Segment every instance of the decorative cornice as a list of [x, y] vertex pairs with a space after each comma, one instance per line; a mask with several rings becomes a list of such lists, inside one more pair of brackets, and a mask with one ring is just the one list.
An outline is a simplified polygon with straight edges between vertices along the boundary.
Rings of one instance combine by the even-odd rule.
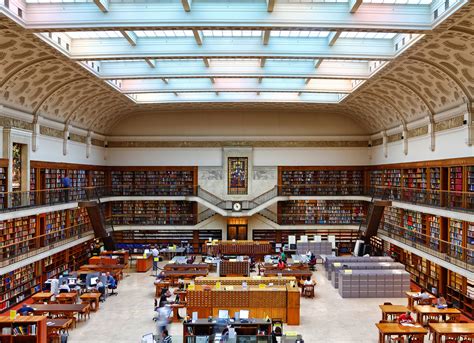
[[368, 145], [368, 141], [364, 140], [365, 141], [108, 141], [108, 148], [195, 148], [240, 147], [270, 147], [293, 148], [358, 148], [362, 147], [366, 148]]
[[435, 132], [438, 132], [447, 130], [463, 126], [464, 117], [465, 116], [461, 115], [456, 117], [445, 120], [441, 122], [435, 123]]

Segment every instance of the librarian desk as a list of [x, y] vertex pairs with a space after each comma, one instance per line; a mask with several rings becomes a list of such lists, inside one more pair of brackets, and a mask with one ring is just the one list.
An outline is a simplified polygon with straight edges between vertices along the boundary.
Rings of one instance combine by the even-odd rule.
[[87, 293], [84, 293], [84, 294], [80, 296], [80, 299], [85, 302], [90, 304], [91, 306], [91, 310], [95, 312], [99, 309], [100, 299], [101, 293], [95, 292], [91, 292]]
[[299, 289], [288, 285], [284, 286], [274, 286], [270, 287], [250, 286], [245, 287], [239, 286], [226, 286], [216, 287], [196, 285], [193, 290], [188, 288], [187, 299], [187, 313], [198, 312], [199, 318], [205, 318], [211, 316], [217, 316], [220, 309], [225, 309], [229, 311], [230, 318], [234, 316], [234, 313], [244, 309], [250, 311], [250, 317], [257, 318], [263, 318], [267, 315], [272, 318], [280, 318], [289, 325], [299, 325], [300, 319], [300, 296]]
[[249, 286], [257, 286], [261, 284], [269, 285], [270, 284], [284, 286], [293, 282], [296, 285], [296, 278], [294, 277], [237, 277], [197, 277], [194, 281], [196, 285], [207, 285], [214, 286], [219, 281], [223, 286], [228, 285], [241, 285], [245, 282]]
[[382, 320], [386, 320], [390, 319], [387, 317], [391, 316], [395, 316], [397, 317], [402, 314], [405, 313], [409, 310], [406, 306], [400, 305], [379, 305], [380, 308], [382, 312]]
[[183, 323], [183, 337], [196, 336], [210, 336], [216, 331], [222, 331], [223, 328], [226, 327], [227, 323], [236, 329], [238, 335], [240, 330], [245, 331], [244, 335], [257, 335], [259, 331], [264, 331], [266, 335], [270, 335], [272, 331], [272, 322], [261, 319], [256, 319], [252, 318], [247, 321], [236, 320], [232, 322], [226, 321], [222, 324], [217, 322], [217, 318], [212, 318], [210, 322], [208, 319], [198, 319], [193, 322], [187, 322]]
[[165, 277], [171, 280], [171, 284], [177, 284], [179, 279], [184, 279], [186, 278], [193, 279], [196, 277], [203, 276], [207, 276], [209, 271], [205, 270], [192, 270], [190, 271], [165, 271], [163, 272]]
[[78, 314], [85, 314], [88, 307], [90, 308], [90, 304], [34, 304], [32, 305], [35, 314], [42, 314], [46, 313], [53, 314], [61, 314], [65, 313], [73, 315]]
[[145, 257], [144, 256], [140, 256], [136, 257], [136, 272], [146, 272], [152, 268], [153, 264], [153, 256], [154, 255], [150, 254]]
[[420, 325], [421, 326], [405, 326], [398, 323], [377, 323], [375, 324], [379, 331], [379, 343], [385, 343], [387, 337], [392, 336], [398, 336], [425, 335], [428, 333], [428, 330], [424, 328]]
[[57, 300], [59, 304], [74, 304], [76, 301], [77, 297], [77, 293], [75, 292], [70, 292], [68, 293], [60, 293], [56, 296], [56, 300]]
[[124, 250], [122, 251], [105, 251], [101, 252], [100, 256], [110, 256], [112, 257], [117, 256], [119, 260], [119, 263], [125, 265], [127, 268], [128, 266], [129, 256], [130, 256], [128, 251]]
[[205, 263], [195, 264], [183, 264], [173, 263], [169, 263], [164, 266], [164, 270], [167, 271], [171, 271], [175, 270], [180, 271], [184, 271], [203, 270], [208, 270], [209, 266]]
[[50, 299], [54, 294], [51, 292], [40, 292], [33, 295], [32, 296], [33, 303], [41, 303], [48, 302]]
[[437, 316], [439, 320], [445, 319], [446, 316], [451, 317], [459, 317], [461, 313], [458, 309], [452, 308], [448, 308], [440, 309], [435, 306], [427, 305], [414, 305], [414, 311], [417, 315], [417, 322], [421, 324], [425, 323], [425, 317], [432, 317]]
[[[415, 302], [419, 300], [419, 297], [420, 293], [418, 292], [407, 291], [405, 293], [408, 299], [408, 307], [409, 309], [413, 309]], [[429, 295], [429, 299], [431, 300], [436, 299], [436, 297], [430, 294]]]
[[429, 327], [430, 327], [434, 334], [433, 339], [433, 343], [441, 343], [444, 336], [455, 337], [467, 337], [474, 338], [474, 323], [429, 323]]

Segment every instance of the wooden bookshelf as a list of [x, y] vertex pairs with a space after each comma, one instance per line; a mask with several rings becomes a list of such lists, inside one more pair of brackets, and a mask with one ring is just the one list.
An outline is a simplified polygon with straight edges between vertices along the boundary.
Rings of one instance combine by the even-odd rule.
[[[0, 192], [7, 192], [8, 188], [7, 176], [8, 164], [8, 160], [0, 159]], [[4, 193], [0, 193], [0, 209], [5, 208], [6, 204], [5, 201], [7, 200]]]
[[462, 166], [454, 166], [449, 168], [449, 206], [455, 208], [459, 208], [463, 207], [463, 198], [461, 193], [464, 189], [463, 170]]
[[467, 255], [466, 260], [467, 263], [474, 264], [474, 222], [469, 222], [471, 223], [466, 223], [467, 234], [466, 235], [466, 246], [468, 250], [466, 252]]
[[0, 319], [0, 343], [47, 343], [47, 317], [43, 316], [18, 316], [12, 320], [11, 318], [3, 315]]
[[460, 309], [464, 314], [472, 319], [474, 318], [474, 299], [473, 295], [474, 285], [474, 280], [468, 279], [452, 271], [449, 271], [448, 276], [447, 300], [452, 302], [454, 306]]
[[429, 233], [430, 239], [429, 245], [431, 249], [438, 251], [440, 251], [440, 243], [439, 239], [441, 238], [441, 226], [442, 224], [441, 217], [432, 215], [426, 215], [426, 221], [427, 229]]
[[115, 231], [113, 234], [114, 238], [117, 243], [132, 244], [138, 245], [141, 244], [178, 244], [184, 241], [191, 243], [193, 240], [193, 230], [165, 230], [135, 230]]
[[39, 290], [41, 286], [41, 278], [37, 276], [37, 265], [33, 263], [0, 276], [0, 311], [4, 311], [21, 302], [25, 299]]
[[394, 207], [385, 207], [384, 212], [383, 221], [385, 229], [391, 232], [395, 232], [397, 235], [402, 236], [404, 235], [404, 231], [400, 228], [404, 228], [403, 219], [404, 214], [403, 209]]
[[111, 206], [114, 225], [195, 225], [197, 217], [197, 203], [186, 201], [125, 201], [121, 202], [113, 202]]
[[35, 238], [37, 234], [37, 227], [36, 216], [32, 216], [28, 217], [23, 217], [4, 221], [0, 221], [0, 238], [1, 256], [2, 260], [12, 258], [26, 253], [32, 250], [36, 247], [36, 242]]
[[46, 233], [45, 241], [45, 245], [49, 245], [58, 242], [67, 238], [67, 233], [65, 229], [67, 228], [67, 215], [66, 211], [58, 211], [54, 212], [50, 212], [46, 214], [45, 227], [45, 235]]
[[336, 201], [314, 200], [298, 200], [294, 201], [290, 201], [278, 202], [278, 223], [281, 225], [347, 225], [349, 224], [356, 225], [360, 223], [366, 214], [366, 204], [359, 201]]
[[282, 195], [359, 195], [363, 193], [364, 185], [364, 171], [361, 169], [342, 169], [338, 168], [326, 169], [321, 169], [314, 167], [279, 167], [279, 185], [281, 186], [280, 193]]
[[161, 167], [136, 169], [113, 167], [110, 173], [112, 192], [116, 195], [144, 195], [167, 196], [181, 196], [194, 194], [197, 183], [197, 167]]
[[411, 280], [415, 283], [431, 292], [435, 287], [438, 292], [440, 288], [441, 272], [441, 267], [430, 261], [426, 259], [404, 250], [395, 246], [391, 245], [391, 250], [395, 250], [398, 256], [398, 261], [406, 266], [406, 270], [410, 273]]
[[405, 238], [418, 243], [426, 245], [426, 238], [427, 232], [424, 215], [423, 213], [407, 210], [403, 214], [403, 222], [405, 230]]
[[463, 231], [464, 231], [463, 227], [464, 225], [462, 221], [455, 220], [450, 218], [449, 220], [448, 231], [450, 245], [448, 253], [451, 257], [458, 259], [463, 259]]

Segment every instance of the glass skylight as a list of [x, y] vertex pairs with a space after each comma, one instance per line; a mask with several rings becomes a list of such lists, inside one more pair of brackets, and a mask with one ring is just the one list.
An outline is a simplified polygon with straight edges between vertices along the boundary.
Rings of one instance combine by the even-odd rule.
[[204, 37], [258, 37], [262, 36], [262, 31], [260, 30], [204, 30], [202, 31], [201, 31]]
[[323, 37], [323, 38], [328, 36], [330, 32], [328, 31], [317, 31], [297, 30], [273, 30], [269, 33], [271, 37], [285, 37], [306, 38], [316, 38]]
[[347, 38], [368, 39], [390, 39], [394, 38], [397, 34], [398, 33], [392, 33], [372, 32], [342, 32], [340, 36], [340, 38]]
[[149, 30], [145, 31], [134, 31], [135, 34], [139, 37], [164, 37], [168, 38], [187, 37], [193, 37], [193, 31], [191, 30]]
[[74, 32], [66, 32], [64, 33], [72, 39], [85, 39], [106, 38], [123, 38], [123, 36], [120, 31], [78, 31]]

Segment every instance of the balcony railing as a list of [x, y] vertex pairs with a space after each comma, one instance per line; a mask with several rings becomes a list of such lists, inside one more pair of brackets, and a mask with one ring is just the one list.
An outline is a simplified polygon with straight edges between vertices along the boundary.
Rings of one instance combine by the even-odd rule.
[[381, 228], [379, 228], [378, 232], [407, 245], [413, 247], [430, 255], [438, 258], [472, 272], [474, 271], [474, 250], [469, 248], [446, 241], [434, 236], [431, 236], [390, 223], [382, 223]]
[[16, 240], [15, 242], [6, 244], [3, 242], [0, 243], [0, 267], [17, 262], [45, 251], [71, 242], [92, 231], [92, 227], [90, 223], [84, 223], [61, 229], [53, 230], [39, 235], [34, 234], [34, 237]]
[[[474, 192], [447, 191], [397, 187], [388, 187], [380, 186], [367, 188], [359, 184], [352, 185], [348, 184], [295, 184], [293, 185], [279, 185], [251, 200], [243, 201], [243, 209], [252, 209], [266, 202], [279, 195], [284, 196], [364, 196], [379, 199], [391, 200], [457, 211], [474, 212]], [[0, 212], [50, 205], [56, 205], [71, 202], [97, 199], [101, 197], [112, 196], [184, 196], [195, 195], [220, 208], [227, 210], [231, 209], [232, 201], [226, 201], [215, 195], [197, 186], [177, 185], [164, 186], [150, 185], [135, 187], [128, 185], [106, 186], [78, 188], [63, 188], [18, 192], [0, 192]]]

